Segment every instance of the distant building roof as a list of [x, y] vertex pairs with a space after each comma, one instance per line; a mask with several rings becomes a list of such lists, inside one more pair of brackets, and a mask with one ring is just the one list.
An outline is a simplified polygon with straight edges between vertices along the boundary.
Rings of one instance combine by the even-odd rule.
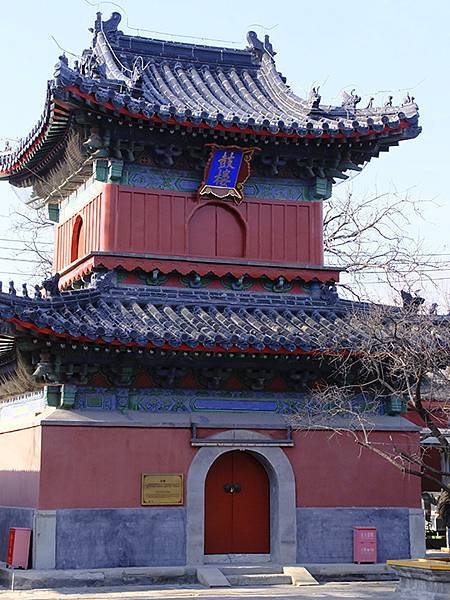
[[249, 32], [247, 37], [249, 45], [246, 49], [234, 49], [158, 40], [127, 35], [118, 30], [121, 14], [115, 13], [105, 22], [98, 12], [92, 47], [84, 51], [82, 60], [71, 67], [64, 55], [56, 66], [54, 81], [50, 82], [44, 114], [34, 129], [14, 150], [0, 154], [0, 178], [20, 178], [35, 165], [44, 166], [57, 154], [69, 128], [72, 112], [77, 105], [109, 112], [113, 115], [136, 119], [241, 133], [311, 139], [334, 139], [351, 140], [361, 146], [361, 163], [405, 139], [416, 137], [420, 131], [418, 124], [418, 107], [409, 94], [401, 106], [393, 106], [391, 95], [383, 107], [373, 107], [371, 100], [366, 108], [358, 108], [361, 98], [353, 92], [344, 94], [342, 106], [323, 105], [318, 89], [313, 88], [307, 99], [300, 98], [292, 91], [276, 68], [273, 49], [268, 37], [262, 43], [254, 32]]

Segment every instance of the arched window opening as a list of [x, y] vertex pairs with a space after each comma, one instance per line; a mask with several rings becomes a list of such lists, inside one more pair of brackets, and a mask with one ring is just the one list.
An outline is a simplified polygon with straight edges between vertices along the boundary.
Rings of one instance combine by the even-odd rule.
[[83, 237], [83, 222], [82, 217], [78, 215], [75, 220], [72, 232], [71, 251], [71, 263], [77, 260], [81, 254]]

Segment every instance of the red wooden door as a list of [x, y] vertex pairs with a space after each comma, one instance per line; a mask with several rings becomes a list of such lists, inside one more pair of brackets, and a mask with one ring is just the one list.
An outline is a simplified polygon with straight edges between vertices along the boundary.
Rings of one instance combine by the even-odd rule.
[[258, 553], [270, 553], [270, 515], [269, 482], [265, 468], [250, 453], [242, 451], [232, 451], [221, 455], [214, 463], [208, 473], [205, 484], [205, 554]]

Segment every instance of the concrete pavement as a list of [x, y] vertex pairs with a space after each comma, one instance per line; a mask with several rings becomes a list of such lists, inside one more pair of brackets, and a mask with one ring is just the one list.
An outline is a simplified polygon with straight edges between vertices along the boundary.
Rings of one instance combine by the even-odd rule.
[[[19, 569], [13, 570], [5, 568], [4, 563], [0, 563], [0, 586], [10, 589], [22, 590], [47, 588], [54, 589], [70, 588], [107, 587], [134, 585], [138, 586], [173, 585], [184, 586], [198, 583], [196, 566], [164, 567], [143, 567], [111, 568], [83, 570], [37, 570], [33, 569], [23, 570]], [[296, 567], [306, 567], [307, 571], [316, 579], [321, 582], [378, 581], [396, 579], [395, 575], [386, 563], [368, 564], [318, 564], [292, 565]], [[255, 573], [276, 573], [283, 574], [283, 566], [265, 563], [260, 565], [235, 565], [234, 571], [246, 571], [251, 570]], [[232, 572], [231, 566], [227, 565], [223, 572]], [[259, 586], [264, 582], [256, 580], [253, 585]], [[279, 580], [273, 583], [283, 584], [288, 582]]]
[[394, 594], [395, 582], [352, 582], [350, 583], [328, 583], [316, 586], [299, 588], [292, 586], [270, 586], [255, 588], [230, 588], [209, 590], [197, 585], [153, 587], [133, 586], [108, 588], [102, 587], [91, 588], [30, 590], [20, 590], [16, 591], [0, 590], [0, 600], [183, 600], [187, 599], [210, 600], [237, 600], [241, 599], [262, 600], [276, 599], [321, 600], [397, 600]]

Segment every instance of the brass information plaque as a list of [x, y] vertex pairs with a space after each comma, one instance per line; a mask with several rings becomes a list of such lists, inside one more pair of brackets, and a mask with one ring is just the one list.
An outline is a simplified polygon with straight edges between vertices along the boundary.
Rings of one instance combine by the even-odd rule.
[[143, 473], [141, 477], [141, 505], [157, 505], [161, 506], [176, 505], [183, 505], [183, 474], [147, 474]]

